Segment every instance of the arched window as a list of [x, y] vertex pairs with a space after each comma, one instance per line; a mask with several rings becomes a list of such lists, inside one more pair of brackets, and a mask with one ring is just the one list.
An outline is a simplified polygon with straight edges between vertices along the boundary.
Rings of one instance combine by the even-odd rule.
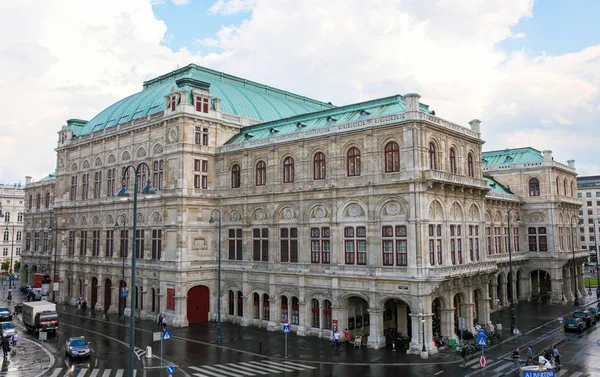
[[563, 191], [565, 196], [567, 196], [567, 181], [568, 180], [564, 179], [563, 184]]
[[10, 222], [10, 212], [6, 212], [5, 214], [4, 212], [4, 216], [5, 222], [8, 222], [6, 223]]
[[263, 293], [263, 312], [262, 319], [267, 321], [270, 320], [270, 308], [269, 295], [265, 293], [264, 295]]
[[18, 222], [22, 222], [23, 220], [23, 214], [24, 213], [20, 212], [18, 214], [17, 220]]
[[256, 184], [257, 186], [261, 186], [266, 184], [266, 164], [265, 162], [261, 160], [256, 165]]
[[259, 294], [255, 292], [253, 295], [253, 318], [256, 319], [260, 319], [260, 298]]
[[284, 183], [289, 183], [294, 182], [294, 161], [292, 157], [287, 157], [284, 159], [283, 166], [283, 179]]
[[556, 181], [556, 195], [559, 195], [560, 193], [560, 188], [559, 179], [557, 176]]
[[428, 150], [429, 155], [429, 159], [430, 169], [435, 170], [437, 170], [436, 155], [435, 145], [432, 143], [430, 143], [429, 146], [429, 152]]
[[473, 155], [474, 154], [470, 153], [468, 155], [468, 176], [470, 177], [474, 177], [474, 170]]
[[314, 180], [318, 180], [325, 179], [326, 175], [326, 162], [324, 153], [320, 152], [319, 152], [315, 154], [313, 162], [314, 178]]
[[36, 209], [40, 209], [41, 203], [41, 194], [37, 194], [36, 201]]
[[456, 149], [452, 148], [450, 150], [450, 158], [449, 156], [450, 162], [450, 173], [455, 174], [457, 173], [456, 162], [456, 155], [455, 150]]
[[238, 164], [234, 164], [232, 168], [231, 173], [231, 187], [234, 188], [239, 188], [240, 186], [240, 167]]
[[281, 299], [281, 310], [280, 308], [281, 316], [281, 322], [283, 323], [287, 320], [289, 320], [289, 314], [288, 299], [286, 296], [282, 296]]
[[399, 145], [395, 142], [389, 142], [385, 147], [385, 173], [394, 172], [399, 172], [400, 168], [399, 153]]
[[50, 204], [50, 194], [48, 191], [45, 196], [45, 208], [49, 208]]
[[531, 178], [529, 181], [529, 196], [540, 196], [540, 191], [539, 180], [536, 178]]
[[347, 176], [360, 176], [360, 150], [355, 147], [351, 147], [347, 154]]
[[571, 197], [574, 197], [574, 186], [573, 181], [571, 181], [570, 186], [570, 191]]
[[5, 241], [5, 242], [9, 240], [9, 231], [7, 230], [5, 230], [3, 234], [3, 241]]
[[230, 315], [234, 315], [234, 304], [235, 296], [234, 292], [230, 290], [228, 294], [229, 295], [228, 308], [228, 314]]
[[317, 299], [313, 298], [311, 301], [311, 312], [312, 316], [311, 321], [311, 326], [314, 328], [320, 328], [320, 317], [319, 302]]

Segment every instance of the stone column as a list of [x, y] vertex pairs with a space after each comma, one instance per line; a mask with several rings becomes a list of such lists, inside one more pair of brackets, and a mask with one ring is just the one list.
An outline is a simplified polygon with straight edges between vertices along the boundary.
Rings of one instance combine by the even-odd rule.
[[319, 323], [318, 336], [319, 338], [323, 338], [325, 334], [323, 326], [324, 322], [324, 300], [320, 299], [322, 300], [319, 300]]
[[490, 289], [491, 296], [490, 299], [490, 303], [492, 310], [497, 310], [498, 308], [498, 303], [497, 298], [498, 300], [497, 293], [497, 281], [494, 279], [490, 284], [491, 288]]
[[[300, 336], [305, 336], [311, 333], [307, 330], [310, 328], [310, 318], [307, 312], [307, 307], [306, 303], [302, 302], [299, 302], [299, 324], [297, 328], [297, 335]], [[291, 311], [291, 307], [290, 305], [290, 309]]]
[[563, 285], [563, 289], [565, 300], [569, 301], [573, 301], [574, 297], [571, 283], [572, 279], [570, 275], [570, 271], [571, 270], [567, 269], [564, 279]]
[[529, 282], [530, 282], [530, 275], [528, 274], [526, 275], [520, 279], [521, 295], [520, 299], [523, 300], [528, 300], [528, 302], [531, 298], [531, 290]]
[[465, 322], [466, 330], [472, 331], [474, 318], [473, 313], [473, 309], [475, 304], [467, 303], [460, 303], [461, 307], [460, 311], [463, 317], [465, 318]]
[[483, 326], [488, 325], [488, 326], [492, 323], [491, 321], [489, 309], [489, 305], [490, 299], [486, 299], [480, 298], [478, 303], [479, 305], [478, 312], [479, 310], [479, 316], [478, 320], [481, 325]]
[[369, 334], [367, 346], [370, 348], [378, 349], [386, 346], [386, 340], [383, 328], [383, 317], [384, 309], [368, 309], [369, 317]]
[[577, 277], [578, 288], [580, 293], [580, 297], [586, 297], [587, 295], [587, 289], [585, 285], [584, 278], [584, 269], [583, 265], [580, 264], [582, 263], [578, 263], [578, 267], [577, 272], [578, 272]]
[[454, 309], [450, 308], [448, 309], [440, 309], [441, 317], [441, 334], [450, 338], [458, 339], [458, 337], [455, 333], [454, 328], [454, 320], [455, 322], [454, 313]]
[[551, 280], [552, 289], [551, 294], [551, 302], [554, 304], [560, 304], [562, 300], [562, 285], [563, 279], [561, 278], [555, 278]]
[[508, 282], [504, 282], [499, 286], [500, 290], [500, 298], [499, 296], [500, 302], [504, 305], [508, 305], [507, 283]]
[[[118, 299], [119, 291], [118, 286], [111, 285], [111, 294], [110, 292], [111, 300], [111, 304], [108, 310], [108, 314], [114, 313], [118, 313], [118, 303], [119, 303]], [[104, 289], [101, 290], [104, 291]], [[126, 312], [129, 313], [129, 311]]]
[[178, 288], [175, 293], [175, 315], [169, 325], [176, 327], [185, 327], [189, 325], [187, 314], [187, 295], [185, 290], [183, 294], [180, 293], [180, 289]]
[[281, 324], [280, 309], [280, 303], [275, 302], [278, 300], [272, 300], [271, 296], [269, 296], [269, 313], [270, 319], [267, 326], [267, 330], [272, 331], [277, 331], [283, 328]]

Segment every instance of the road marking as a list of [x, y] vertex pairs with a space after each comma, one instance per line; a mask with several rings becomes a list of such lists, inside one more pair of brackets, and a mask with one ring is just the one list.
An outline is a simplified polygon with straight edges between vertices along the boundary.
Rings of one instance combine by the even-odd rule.
[[255, 369], [257, 368], [252, 368], [244, 366], [242, 366], [238, 364], [233, 363], [231, 364], [235, 366], [235, 368], [247, 371], [264, 375], [266, 375], [270, 374], [270, 373], [259, 370]]
[[570, 376], [573, 377], [578, 377], [582, 375], [584, 373], [580, 372], [576, 372], [572, 375]]
[[118, 369], [116, 374], [115, 377], [123, 377], [124, 371], [124, 369]]
[[82, 368], [79, 372], [77, 377], [84, 377], [88, 370], [87, 368]]
[[515, 365], [511, 362], [506, 362], [505, 364], [495, 369], [492, 370], [495, 372], [500, 372], [500, 371], [509, 367], [513, 365]]
[[304, 365], [291, 362], [287, 361], [282, 361], [281, 363], [289, 365], [292, 365], [299, 366], [305, 369], [317, 369], [317, 367], [312, 366], [308, 365]]
[[468, 366], [471, 365], [479, 361], [477, 358], [475, 358], [469, 361], [464, 365]]
[[205, 370], [198, 367], [191, 366], [190, 369], [193, 369], [199, 371], [203, 373], [207, 373], [209, 376], [200, 373], [196, 373], [193, 375], [200, 377], [213, 377], [211, 376], [218, 377], [228, 377], [209, 370]]
[[280, 366], [279, 367], [277, 363], [273, 363], [277, 365], [273, 365], [269, 364], [266, 360], [264, 360], [260, 362], [256, 361], [252, 361], [248, 363], [252, 364], [265, 365], [265, 363], [267, 364], [269, 368], [276, 370], [288, 372], [292, 372], [296, 370], [292, 369], [288, 369]]
[[556, 375], [558, 377], [565, 375], [568, 371], [569, 370], [563, 370], [559, 371]]
[[[281, 367], [281, 364], [279, 363], [268, 360], [263, 360], [263, 363], [268, 363], [266, 364], [273, 365], [279, 367]], [[297, 366], [287, 365], [282, 365], [296, 370], [300, 370], [302, 371], [307, 369], [303, 368]]]
[[256, 376], [256, 374], [246, 371], [244, 371], [240, 370], [236, 365], [235, 367], [224, 365], [219, 365], [219, 368], [221, 368], [225, 370], [226, 371], [232, 371], [239, 374], [249, 376]]
[[102, 377], [108, 377], [110, 376], [110, 372], [112, 371], [109, 370], [105, 370]]
[[53, 372], [50, 377], [57, 377], [60, 373], [62, 370], [62, 368], [55, 368]]
[[255, 369], [260, 370], [266, 371], [270, 373], [281, 373], [281, 371], [280, 370], [270, 369], [270, 367], [260, 364], [256, 365], [245, 362], [242, 362], [238, 364], [241, 364], [247, 366], [248, 366]]
[[220, 370], [220, 367], [222, 367], [218, 364], [214, 365], [204, 365], [203, 367], [206, 369], [213, 370], [220, 373], [224, 374], [226, 376], [230, 376], [237, 377], [237, 372], [233, 372], [225, 370]]
[[[193, 373], [193, 376], [200, 377], [212, 377], [201, 373]], [[196, 368], [194, 367], [189, 367], [192, 368]]]
[[440, 371], [436, 373], [433, 375], [437, 375], [436, 376], [444, 372], [442, 371]]
[[99, 372], [99, 369], [93, 369], [89, 377], [96, 377]]

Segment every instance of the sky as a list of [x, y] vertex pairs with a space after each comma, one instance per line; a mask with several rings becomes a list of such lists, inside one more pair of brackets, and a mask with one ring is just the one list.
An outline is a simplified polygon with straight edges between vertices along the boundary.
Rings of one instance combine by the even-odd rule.
[[598, 158], [600, 106], [600, 24], [596, 19], [600, 11], [600, 1], [592, 0], [147, 0], [18, 0], [0, 0], [0, 151], [0, 183], [24, 182], [27, 175], [37, 180], [54, 171], [57, 133], [69, 118], [88, 120], [117, 100], [141, 90], [143, 81], [193, 63], [337, 105], [417, 91], [437, 116], [465, 126], [474, 118], [480, 119], [485, 151], [527, 146], [541, 150], [550, 149], [558, 162], [574, 159], [579, 175], [600, 175], [600, 162]]

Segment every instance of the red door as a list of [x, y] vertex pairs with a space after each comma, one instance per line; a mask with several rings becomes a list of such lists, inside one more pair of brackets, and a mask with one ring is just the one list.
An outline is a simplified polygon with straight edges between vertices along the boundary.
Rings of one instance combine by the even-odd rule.
[[187, 312], [188, 320], [189, 324], [208, 321], [209, 303], [209, 289], [204, 286], [195, 286], [188, 291], [187, 304]]
[[97, 301], [98, 281], [96, 277], [95, 277], [93, 278], [92, 278], [91, 297], [91, 309], [94, 309], [96, 305]]

